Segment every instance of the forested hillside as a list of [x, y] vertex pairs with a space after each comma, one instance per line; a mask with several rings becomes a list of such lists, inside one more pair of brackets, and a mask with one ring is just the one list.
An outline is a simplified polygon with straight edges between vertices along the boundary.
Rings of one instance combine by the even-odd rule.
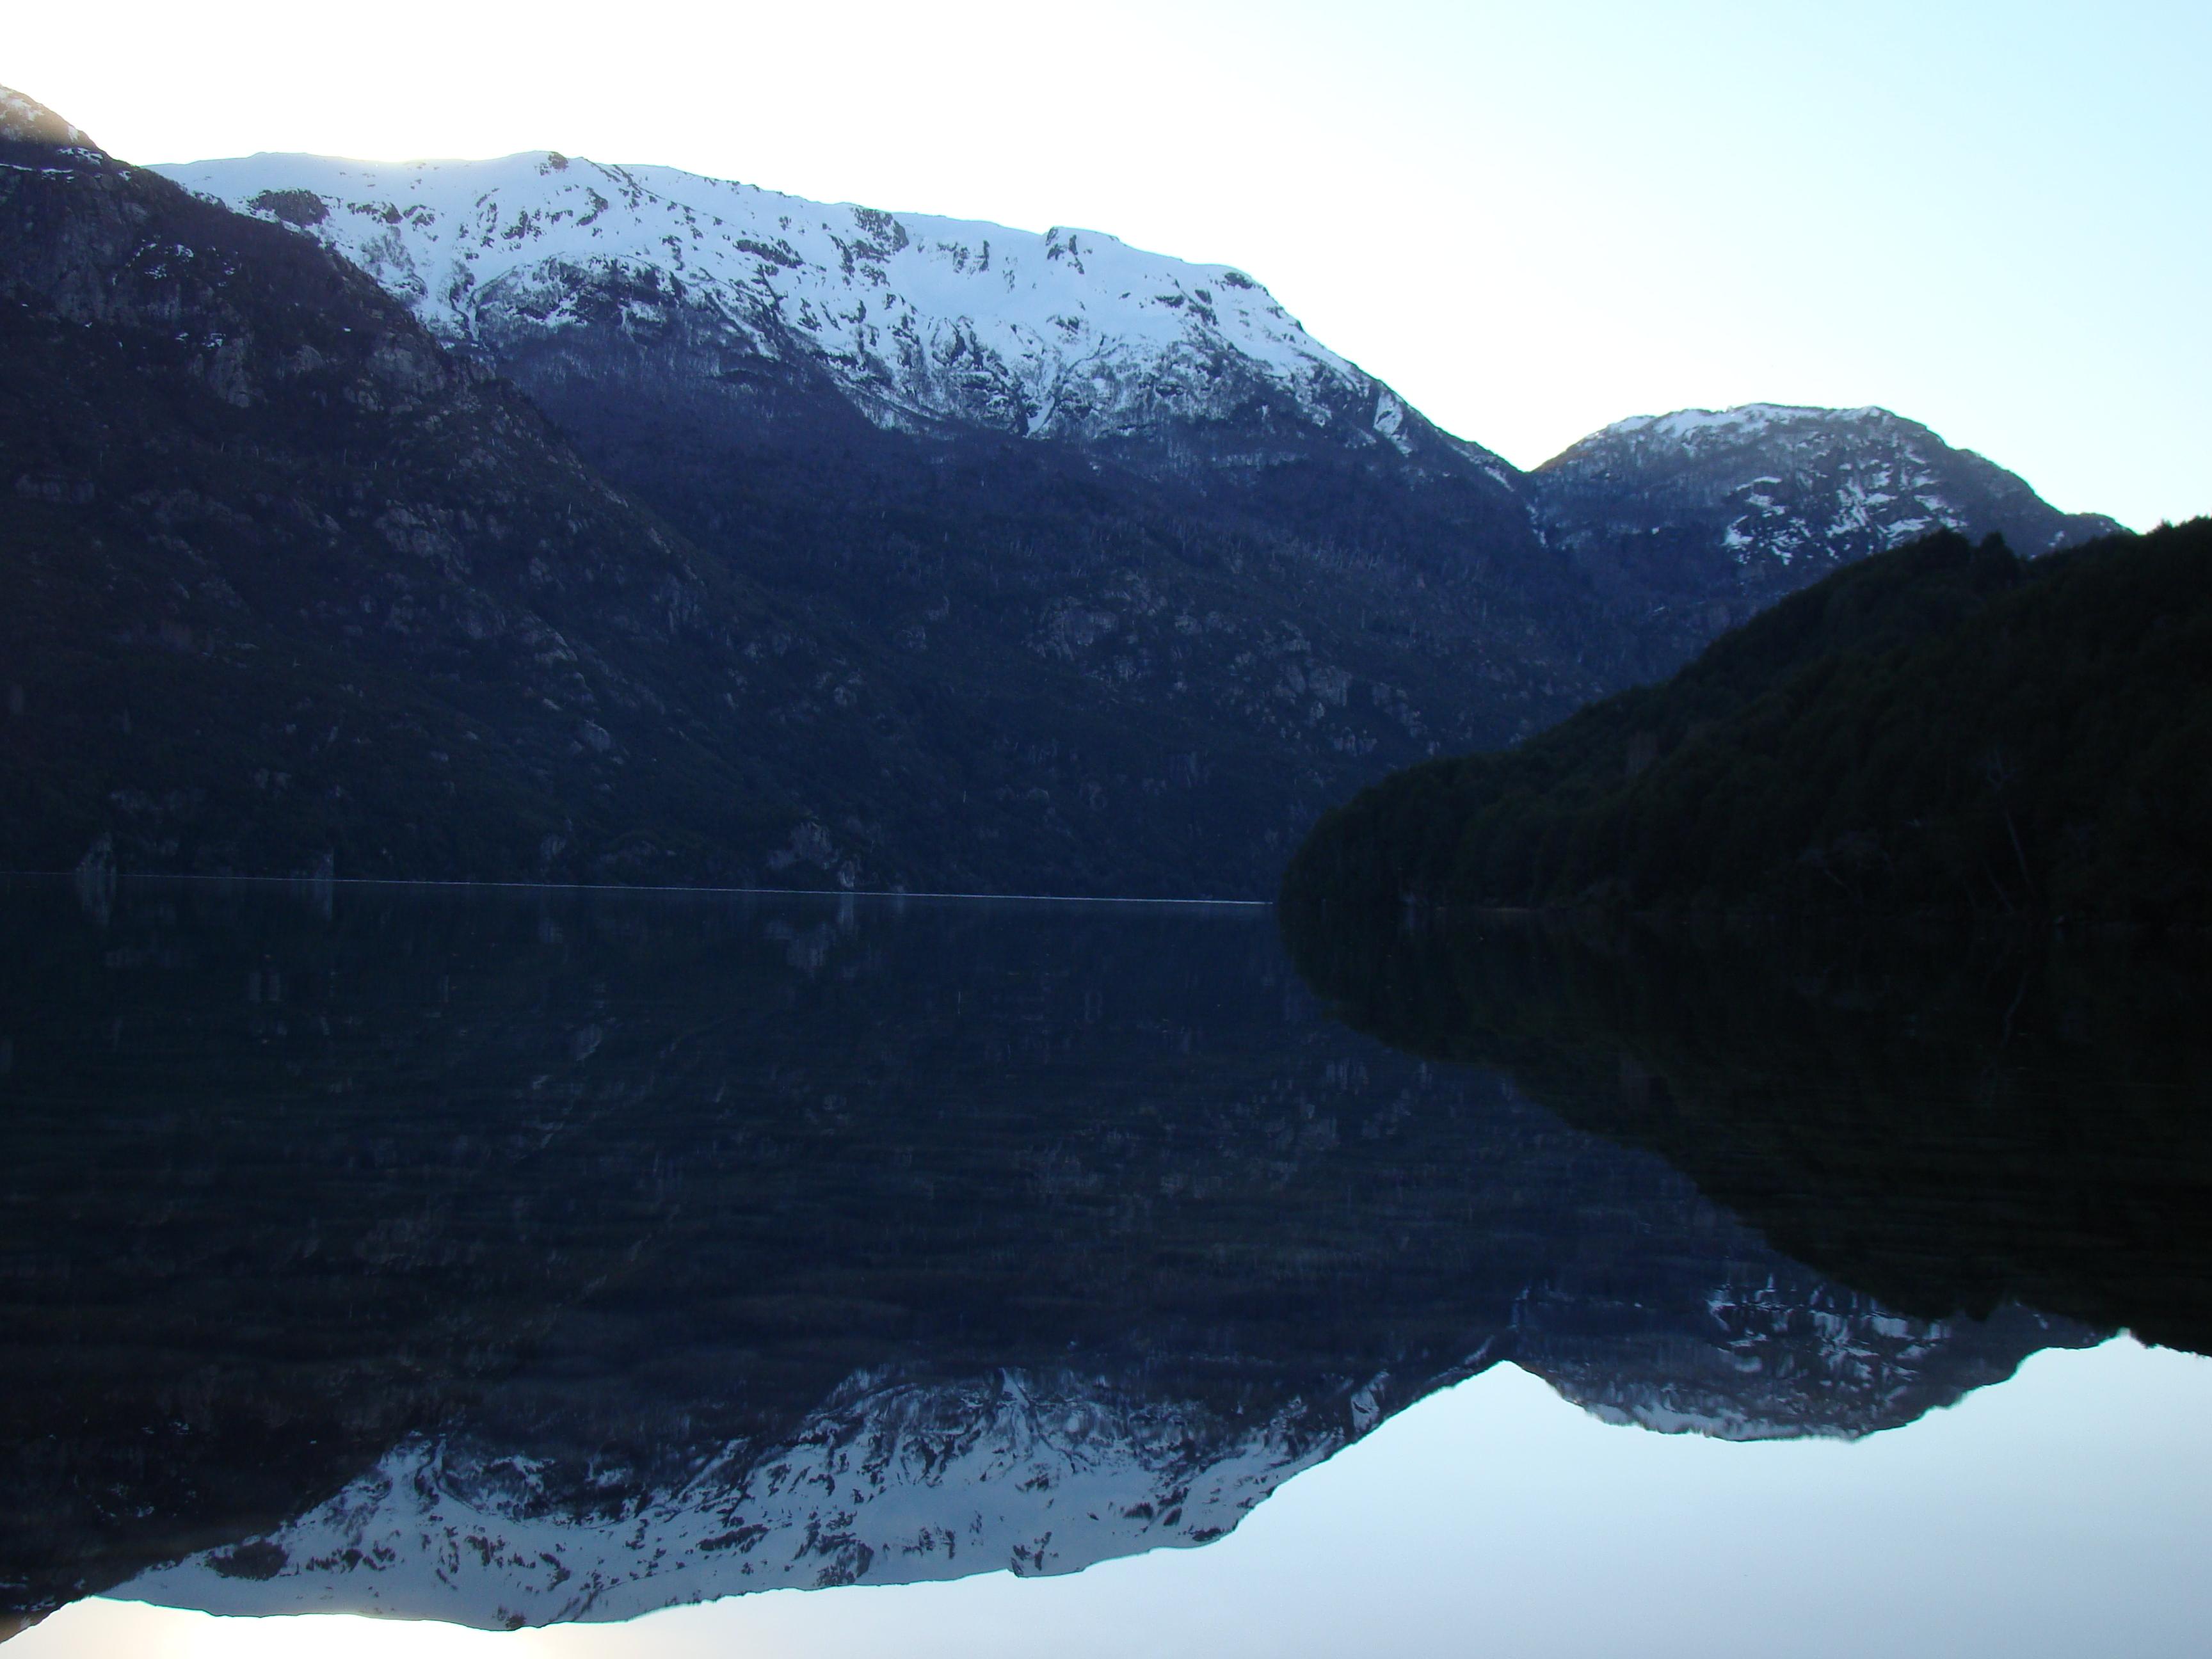
[[1293, 860], [1283, 892], [1291, 905], [1624, 906], [1630, 908], [2040, 915], [2160, 925], [2212, 924], [2212, 521], [2201, 520], [2024, 562], [1992, 538], [1977, 546], [1947, 533], [1846, 568], [1725, 636], [1670, 681], [1607, 699], [1516, 749], [1437, 761], [1397, 774], [1323, 818]]

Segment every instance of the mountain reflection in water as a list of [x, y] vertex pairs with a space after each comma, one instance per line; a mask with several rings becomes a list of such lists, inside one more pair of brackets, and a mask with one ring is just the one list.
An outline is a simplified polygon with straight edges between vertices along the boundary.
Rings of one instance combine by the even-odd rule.
[[[1071, 1571], [1114, 1555], [1218, 1538], [1273, 1489], [1429, 1392], [1508, 1358], [1608, 1420], [1741, 1438], [1869, 1433], [2007, 1376], [2024, 1355], [2136, 1322], [2116, 1267], [2089, 1292], [1989, 1263], [2006, 1218], [2033, 1222], [2047, 1196], [1999, 1134], [1966, 1251], [1936, 1262], [1924, 1202], [1911, 1250], [1863, 1249], [1841, 1209], [1787, 1231], [1735, 1152], [1701, 1167], [1697, 1128], [1744, 1144], [1743, 1115], [1680, 1109], [1686, 1074], [1586, 1014], [1545, 951], [1504, 946], [1522, 1020], [1493, 1048], [1439, 1038], [1429, 1017], [1381, 1034], [1486, 1064], [1459, 1067], [1392, 1052], [1321, 1012], [1259, 911], [124, 884], [118, 890], [22, 884], [0, 895], [0, 1584], [18, 1616], [95, 1591], [234, 1613], [356, 1607], [491, 1626], [614, 1618], [754, 1589]], [[1370, 995], [1407, 967], [1303, 942], [1301, 959], [1357, 1022], [1388, 1024]], [[2158, 1122], [2204, 1073], [2192, 1049], [2124, 1072], [2138, 1117]], [[1822, 1171], [1846, 1141], [1849, 1052], [1814, 1052]], [[2193, 1332], [2179, 1257], [2153, 1299], [2166, 1340]], [[1793, 1179], [1772, 1189], [1846, 1206], [1882, 1185]], [[2199, 1178], [2186, 1134], [2156, 1148], [2173, 1185]], [[1698, 1193], [1691, 1175], [1719, 1191], [1824, 1278]], [[1665, 1029], [1714, 1030], [1674, 1006]]]

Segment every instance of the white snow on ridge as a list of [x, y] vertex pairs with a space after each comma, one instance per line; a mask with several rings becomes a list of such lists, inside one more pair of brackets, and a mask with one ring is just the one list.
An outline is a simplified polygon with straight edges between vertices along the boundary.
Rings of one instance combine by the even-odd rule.
[[1225, 1429], [1200, 1410], [1098, 1397], [1075, 1379], [1039, 1379], [1010, 1372], [969, 1383], [919, 1386], [856, 1376], [782, 1446], [721, 1448], [677, 1488], [617, 1498], [601, 1514], [580, 1515], [545, 1500], [542, 1466], [429, 1437], [407, 1440], [325, 1504], [264, 1538], [158, 1567], [107, 1593], [119, 1597], [237, 1615], [348, 1611], [438, 1620], [487, 1628], [626, 1620], [660, 1607], [762, 1589], [940, 1580], [1006, 1569], [1024, 1575], [1066, 1573], [1149, 1548], [1200, 1545], [1228, 1531], [1282, 1482], [1345, 1443], [1346, 1427], [1293, 1405], [1281, 1419]]
[[62, 150], [76, 152], [88, 158], [96, 158], [100, 153], [88, 135], [27, 95], [4, 86], [0, 86], [0, 141], [51, 145]]
[[[1852, 557], [1900, 545], [1938, 528], [1966, 529], [1969, 516], [1945, 494], [1942, 441], [1926, 428], [1875, 405], [1848, 410], [1753, 403], [1722, 410], [1694, 409], [1626, 419], [1580, 441], [1540, 470], [1556, 477], [1640, 479], [1663, 496], [1665, 512], [1729, 514], [1718, 530], [1718, 547], [1741, 568], [1765, 562], [1789, 568], [1802, 555]], [[1978, 458], [1960, 451], [1954, 466], [1980, 464]]]
[[[1316, 342], [1257, 283], [1229, 267], [1197, 265], [1134, 249], [1103, 233], [1057, 228], [1041, 235], [981, 222], [821, 204], [663, 167], [611, 167], [543, 152], [488, 161], [382, 164], [279, 153], [159, 167], [163, 175], [240, 211], [289, 219], [364, 268], [449, 343], [475, 343], [488, 323], [558, 329], [576, 320], [574, 305], [592, 276], [665, 274], [691, 304], [712, 308], [767, 356], [811, 356], [871, 416], [890, 424], [957, 418], [1024, 433], [1114, 431], [1139, 403], [1202, 408], [1225, 359], [1288, 392], [1316, 425], [1330, 419], [1329, 398], [1374, 395], [1367, 376]], [[642, 317], [654, 303], [633, 293], [629, 302]]]
[[1733, 439], [1746, 440], [1763, 435], [1772, 428], [1808, 422], [1832, 423], [1900, 420], [1892, 411], [1872, 405], [1850, 410], [1756, 403], [1722, 410], [1686, 409], [1662, 415], [1632, 416], [1606, 427], [1573, 447], [1578, 448], [1606, 440], [1640, 436], [1693, 448], [1707, 442]]

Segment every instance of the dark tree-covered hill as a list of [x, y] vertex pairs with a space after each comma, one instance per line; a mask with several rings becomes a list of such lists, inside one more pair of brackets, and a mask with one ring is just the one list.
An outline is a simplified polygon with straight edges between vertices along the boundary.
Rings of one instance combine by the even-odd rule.
[[1400, 906], [1612, 904], [1638, 909], [1813, 910], [2050, 916], [2164, 926], [2212, 924], [2212, 520], [2021, 562], [1998, 543], [1942, 535], [1844, 569], [1724, 637], [1667, 684], [1620, 693], [1516, 749], [1435, 762], [1395, 775], [1324, 817], [1294, 860], [1283, 891], [1290, 903], [1395, 912]]

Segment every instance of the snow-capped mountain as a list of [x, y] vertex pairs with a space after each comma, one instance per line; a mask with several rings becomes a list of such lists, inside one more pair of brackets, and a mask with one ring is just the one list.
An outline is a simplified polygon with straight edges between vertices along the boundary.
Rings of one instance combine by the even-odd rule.
[[773, 1444], [708, 1444], [676, 1456], [677, 1473], [645, 1484], [618, 1460], [586, 1468], [469, 1432], [410, 1436], [325, 1504], [267, 1534], [207, 1550], [139, 1575], [112, 1595], [231, 1615], [342, 1611], [423, 1618], [489, 1628], [626, 1620], [663, 1607], [768, 1589], [919, 1583], [993, 1571], [1057, 1575], [1154, 1548], [1200, 1547], [1225, 1534], [1279, 1486], [1363, 1437], [1413, 1401], [1510, 1358], [1608, 1423], [1733, 1440], [1857, 1437], [1900, 1425], [2011, 1374], [2027, 1352], [2094, 1340], [2071, 1324], [2007, 1307], [1988, 1322], [1912, 1319], [1783, 1267], [1759, 1283], [1716, 1285], [1699, 1316], [1637, 1305], [1647, 1329], [1613, 1329], [1589, 1298], [1531, 1285], [1509, 1328], [1439, 1376], [1338, 1381], [1254, 1419], [1088, 1376], [1007, 1371], [946, 1383], [860, 1372]]
[[88, 135], [38, 102], [10, 88], [0, 85], [0, 143], [34, 146], [43, 149], [97, 150]]
[[663, 1607], [763, 1589], [938, 1581], [995, 1571], [1057, 1575], [1154, 1547], [1200, 1546], [1227, 1532], [1280, 1483], [1337, 1450], [1348, 1437], [1342, 1402], [1295, 1401], [1265, 1422], [1226, 1421], [1203, 1406], [1123, 1394], [1089, 1378], [1004, 1372], [962, 1382], [919, 1383], [858, 1375], [780, 1443], [702, 1448], [679, 1484], [638, 1491], [617, 1469], [599, 1471], [598, 1502], [577, 1504], [546, 1490], [552, 1469], [528, 1451], [458, 1437], [410, 1437], [320, 1508], [266, 1537], [208, 1552], [139, 1577], [117, 1594], [231, 1614], [343, 1610], [424, 1617], [489, 1628], [630, 1619]]
[[2044, 502], [2024, 481], [1974, 453], [1952, 447], [1926, 427], [1877, 407], [1841, 410], [1754, 404], [1723, 410], [1689, 410], [1622, 421], [1583, 440], [1527, 477], [1545, 540], [1619, 603], [1641, 609], [1656, 631], [1692, 647], [1841, 565], [1942, 530], [2002, 534], [2016, 550], [2031, 556], [2117, 532], [2120, 526], [2097, 514], [2063, 514]]
[[[1723, 545], [1745, 509], [1686, 518], [1660, 498], [1704, 461], [1657, 422], [1636, 477], [1583, 496], [1446, 434], [1306, 332], [1243, 273], [1142, 253], [1089, 230], [1044, 233], [820, 204], [660, 167], [613, 168], [552, 155], [392, 167], [276, 155], [142, 170], [103, 156], [63, 119], [16, 96], [0, 286], [40, 327], [10, 337], [0, 391], [4, 476], [38, 523], [24, 550], [90, 549], [22, 580], [16, 653], [32, 678], [86, 672], [140, 722], [61, 735], [40, 722], [94, 716], [88, 694], [37, 698], [23, 730], [65, 774], [9, 843], [25, 867], [67, 867], [100, 847], [124, 869], [337, 868], [343, 873], [1248, 896], [1271, 891], [1287, 850], [1322, 811], [1399, 765], [1515, 742], [1621, 685], [1669, 669], [1724, 622], [1816, 572], [1812, 555], [1741, 563]], [[298, 702], [256, 677], [308, 653], [315, 696], [360, 707], [275, 724], [234, 756], [218, 708]], [[123, 611], [84, 637], [160, 643], [161, 659], [86, 647], [56, 585], [77, 579]], [[188, 696], [135, 684], [154, 662], [206, 674]], [[1831, 522], [1782, 493], [1776, 545]], [[500, 410], [500, 445], [458, 434], [460, 408]], [[316, 823], [264, 811], [276, 790], [319, 803]], [[580, 563], [555, 555], [587, 520], [607, 530]], [[1948, 489], [1970, 529], [2007, 528]], [[427, 823], [417, 790], [429, 776], [447, 797]], [[163, 488], [147, 487], [147, 455], [171, 457]], [[447, 842], [429, 823], [501, 826]], [[173, 711], [179, 729], [149, 738], [151, 710]], [[398, 673], [405, 696], [362, 690]]]
[[989, 224], [810, 201], [664, 167], [612, 167], [549, 152], [488, 161], [377, 165], [299, 155], [266, 155], [159, 169], [192, 190], [310, 233], [371, 274], [444, 341], [506, 362], [528, 348], [611, 323], [631, 335], [663, 334], [678, 322], [720, 362], [750, 360], [830, 386], [879, 426], [927, 430], [948, 426], [1093, 442], [1155, 435], [1177, 426], [1261, 419], [1330, 431], [1338, 442], [1411, 452], [1422, 422], [1392, 392], [1314, 340], [1254, 279], [1229, 266], [1194, 264], [1139, 251], [1097, 231], [1054, 228], [1042, 234]]
[[837, 434], [857, 414], [880, 439], [1013, 438], [1196, 488], [1209, 502], [1366, 567], [1405, 568], [1449, 593], [1423, 597], [1423, 621], [1493, 659], [1498, 629], [1540, 655], [1556, 684], [1567, 661], [1609, 686], [1671, 670], [1716, 634], [1832, 568], [1942, 528], [2001, 534], [2031, 553], [2112, 532], [2109, 520], [2057, 514], [2016, 477], [1887, 411], [1761, 405], [1632, 418], [1593, 434], [1530, 474], [1435, 426], [1384, 385], [1316, 342], [1244, 272], [1150, 254], [1088, 229], [1044, 232], [813, 202], [662, 167], [617, 167], [539, 151], [495, 161], [378, 164], [270, 154], [160, 169], [211, 200], [311, 234], [374, 277], [438, 337], [515, 379], [608, 475], [711, 544], [757, 505], [731, 479], [759, 468], [880, 474], [915, 456]]
[[[29, 320], [0, 343], [0, 485], [12, 495], [10, 660], [32, 695], [9, 733], [41, 804], [0, 829], [18, 867], [65, 868], [97, 854], [126, 869], [336, 867], [340, 873], [673, 880], [950, 890], [1258, 896], [1291, 841], [1329, 801], [1391, 765], [1533, 730], [1599, 690], [1516, 496], [1481, 464], [1407, 416], [1395, 434], [1442, 470], [1409, 490], [1417, 464], [1373, 425], [1378, 398], [1249, 290], [1191, 267], [1103, 323], [1108, 251], [1087, 236], [1030, 239], [1019, 259], [1042, 314], [1073, 318], [963, 379], [942, 368], [963, 324], [942, 307], [923, 378], [910, 380], [873, 268], [1007, 295], [1004, 249], [890, 252], [872, 264], [853, 244], [861, 210], [817, 220], [805, 294], [706, 296], [660, 265], [601, 263], [581, 274], [558, 317], [477, 299], [475, 341], [438, 337], [360, 266], [269, 216], [236, 213], [87, 146], [69, 123], [20, 99], [0, 190], [0, 296]], [[1205, 360], [1209, 414], [1131, 439], [1073, 439], [1081, 356], [1092, 366], [1139, 357], [1159, 369], [1141, 396], [1176, 402], [1175, 363]], [[1258, 482], [1218, 492], [1190, 483], [1237, 472]], [[1004, 427], [930, 413], [972, 406]], [[881, 392], [867, 418], [845, 387]], [[267, 683], [298, 663], [301, 691]]]

